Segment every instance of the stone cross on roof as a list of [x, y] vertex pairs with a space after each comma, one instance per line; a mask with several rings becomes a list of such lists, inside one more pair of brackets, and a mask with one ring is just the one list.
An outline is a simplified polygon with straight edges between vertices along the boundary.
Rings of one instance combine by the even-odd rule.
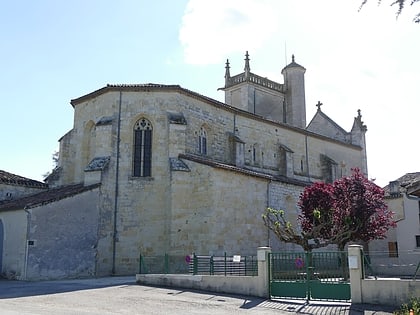
[[318, 102], [316, 105], [317, 106], [319, 111], [321, 110], [321, 106], [324, 104], [319, 101]]

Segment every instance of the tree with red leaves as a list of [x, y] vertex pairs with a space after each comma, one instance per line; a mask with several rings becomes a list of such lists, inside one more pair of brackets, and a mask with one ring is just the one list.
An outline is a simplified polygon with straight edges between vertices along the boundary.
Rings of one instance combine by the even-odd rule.
[[332, 184], [322, 183], [316, 183], [305, 188], [298, 203], [301, 213], [298, 218], [301, 232], [296, 232], [291, 223], [285, 220], [285, 211], [268, 208], [263, 216], [264, 224], [282, 241], [301, 245], [303, 249], [309, 251], [313, 249], [327, 246], [335, 243], [341, 251], [347, 243], [360, 241], [367, 242], [374, 239], [384, 239], [389, 228], [396, 227], [392, 212], [388, 210], [387, 206], [384, 200], [384, 191], [378, 186], [364, 176], [359, 169], [354, 169], [351, 176], [340, 178]]
[[339, 249], [343, 249], [348, 242], [357, 241], [368, 242], [375, 239], [384, 239], [388, 230], [397, 226], [393, 218], [393, 212], [389, 211], [384, 199], [384, 190], [378, 186], [364, 176], [359, 169], [354, 169], [350, 177], [344, 177], [333, 182], [333, 205], [334, 209], [333, 222], [333, 233], [338, 236], [333, 242], [338, 245]]

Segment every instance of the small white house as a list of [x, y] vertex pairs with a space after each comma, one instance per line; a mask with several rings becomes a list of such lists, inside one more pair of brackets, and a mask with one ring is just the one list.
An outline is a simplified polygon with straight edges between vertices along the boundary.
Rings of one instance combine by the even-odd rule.
[[388, 205], [389, 209], [395, 213], [394, 217], [397, 223], [397, 227], [388, 231], [387, 238], [383, 240], [377, 240], [369, 243], [369, 255], [373, 272], [380, 275], [399, 276], [406, 276], [413, 277], [416, 271], [420, 274], [420, 268], [418, 267], [420, 263], [420, 172], [408, 173], [394, 181], [391, 181], [388, 185], [384, 187], [385, 193], [385, 200]]

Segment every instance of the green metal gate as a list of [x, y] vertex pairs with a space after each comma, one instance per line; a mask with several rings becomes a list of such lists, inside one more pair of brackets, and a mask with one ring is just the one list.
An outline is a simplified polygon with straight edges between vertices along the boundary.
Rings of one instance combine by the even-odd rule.
[[280, 253], [270, 253], [269, 258], [270, 296], [274, 298], [291, 298], [321, 300], [350, 300], [351, 296], [350, 289], [347, 252], [282, 252]]

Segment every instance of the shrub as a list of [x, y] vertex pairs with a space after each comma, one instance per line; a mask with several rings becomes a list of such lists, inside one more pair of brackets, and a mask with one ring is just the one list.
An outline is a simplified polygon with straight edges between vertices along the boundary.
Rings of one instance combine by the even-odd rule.
[[393, 313], [396, 315], [412, 315], [410, 314], [416, 315], [420, 315], [420, 298], [416, 297], [417, 298], [411, 298], [409, 302], [407, 303], [402, 304], [401, 309]]

